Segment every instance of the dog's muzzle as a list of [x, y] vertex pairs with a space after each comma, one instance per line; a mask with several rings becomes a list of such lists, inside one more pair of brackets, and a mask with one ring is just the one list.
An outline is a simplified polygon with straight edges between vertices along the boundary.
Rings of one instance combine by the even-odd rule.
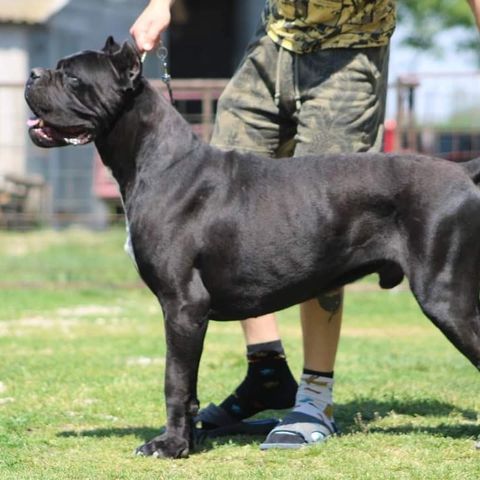
[[83, 125], [58, 125], [45, 119], [50, 108], [37, 100], [37, 88], [44, 88], [43, 86], [50, 77], [49, 71], [41, 68], [34, 68], [31, 72], [29, 79], [26, 84], [25, 91], [25, 98], [34, 116], [28, 119], [27, 124], [29, 131], [29, 136], [36, 145], [44, 148], [71, 145], [83, 145], [90, 142], [94, 139], [94, 135], [92, 131]]

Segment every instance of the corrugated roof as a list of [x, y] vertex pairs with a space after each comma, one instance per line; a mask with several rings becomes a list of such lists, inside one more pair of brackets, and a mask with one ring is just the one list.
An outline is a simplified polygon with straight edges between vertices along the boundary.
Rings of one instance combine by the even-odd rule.
[[54, 14], [64, 7], [70, 0], [0, 0], [0, 23], [27, 23], [32, 24], [43, 23], [49, 19]]

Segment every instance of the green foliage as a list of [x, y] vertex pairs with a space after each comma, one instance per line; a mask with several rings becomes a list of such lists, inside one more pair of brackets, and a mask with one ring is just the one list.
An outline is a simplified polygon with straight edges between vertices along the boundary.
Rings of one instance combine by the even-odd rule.
[[475, 24], [475, 20], [467, 0], [398, 0], [398, 23], [407, 28], [407, 34], [404, 43], [414, 48], [422, 50], [436, 50], [436, 41], [438, 34], [454, 27], [461, 27], [465, 29], [466, 33], [466, 39], [461, 42], [457, 47], [475, 51], [480, 51], [480, 46], [479, 35]]

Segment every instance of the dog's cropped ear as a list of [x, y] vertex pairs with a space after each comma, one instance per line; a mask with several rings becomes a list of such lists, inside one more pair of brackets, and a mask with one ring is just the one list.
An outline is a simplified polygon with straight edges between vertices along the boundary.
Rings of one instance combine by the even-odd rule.
[[141, 58], [136, 48], [128, 42], [124, 42], [119, 51], [115, 52], [112, 56], [112, 62], [119, 74], [120, 78], [124, 80], [124, 86], [126, 90], [136, 89], [142, 73], [142, 65]]
[[113, 36], [109, 36], [107, 39], [102, 51], [108, 54], [112, 54], [116, 52], [121, 48], [119, 44], [115, 42]]

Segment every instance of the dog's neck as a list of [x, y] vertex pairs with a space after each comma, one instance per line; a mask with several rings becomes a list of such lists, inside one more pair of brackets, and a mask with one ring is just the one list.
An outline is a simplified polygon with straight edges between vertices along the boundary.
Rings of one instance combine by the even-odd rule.
[[[125, 108], [109, 131], [96, 139], [95, 143], [104, 164], [110, 168], [119, 185], [124, 202], [134, 187], [136, 178], [141, 171], [147, 168], [150, 174], [157, 174], [180, 159], [188, 161], [189, 153], [199, 148], [203, 144], [194, 134], [190, 126], [162, 95], [153, 88], [147, 81], [143, 81], [137, 92], [133, 94], [126, 104]], [[156, 142], [151, 141], [153, 132], [156, 132]]]

